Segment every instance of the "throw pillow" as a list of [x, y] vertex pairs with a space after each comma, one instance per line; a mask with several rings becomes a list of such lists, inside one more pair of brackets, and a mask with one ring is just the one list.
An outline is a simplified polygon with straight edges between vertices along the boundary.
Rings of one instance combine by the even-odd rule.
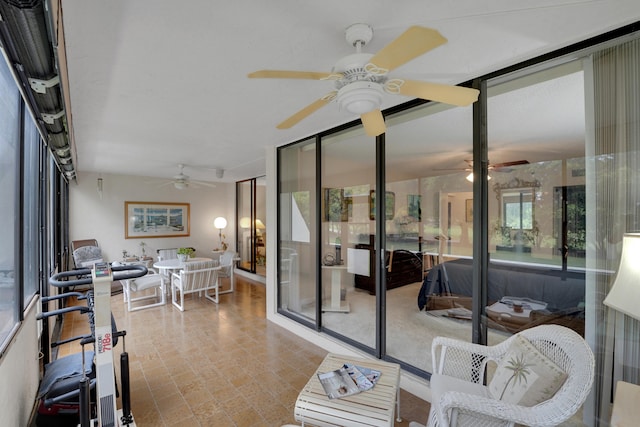
[[493, 398], [528, 407], [536, 405], [549, 399], [557, 392], [568, 376], [551, 360], [540, 352], [526, 339], [520, 335], [516, 335], [505, 356], [498, 365], [495, 373], [489, 385], [489, 390]]

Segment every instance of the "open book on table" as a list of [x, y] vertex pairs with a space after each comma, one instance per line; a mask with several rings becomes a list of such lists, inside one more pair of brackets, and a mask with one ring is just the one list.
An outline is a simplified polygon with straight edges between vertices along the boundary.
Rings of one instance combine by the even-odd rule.
[[324, 389], [330, 399], [345, 397], [354, 394], [371, 389], [375, 385], [381, 374], [380, 372], [369, 368], [357, 366], [350, 364], [345, 364], [339, 369], [324, 373], [318, 373], [318, 378]]

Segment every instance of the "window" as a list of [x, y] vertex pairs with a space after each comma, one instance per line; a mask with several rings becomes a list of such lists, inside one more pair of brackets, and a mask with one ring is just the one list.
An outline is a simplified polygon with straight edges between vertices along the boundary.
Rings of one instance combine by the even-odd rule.
[[513, 190], [502, 193], [503, 219], [503, 225], [512, 229], [519, 230], [530, 230], [533, 226], [533, 192], [529, 189]]
[[38, 291], [39, 269], [39, 248], [38, 243], [40, 200], [39, 184], [40, 180], [39, 162], [42, 145], [39, 134], [27, 109], [25, 107], [23, 116], [24, 140], [24, 185], [23, 198], [24, 202], [23, 225], [23, 252], [24, 256], [23, 271], [24, 295], [23, 308], [27, 307], [32, 297]]
[[19, 222], [17, 199], [18, 201], [19, 144], [21, 119], [20, 114], [20, 95], [5, 61], [0, 61], [0, 201], [0, 215], [3, 219], [3, 225], [0, 229], [0, 346], [4, 346], [12, 330], [16, 327], [18, 320], [18, 284], [16, 280], [16, 246], [17, 242], [16, 235]]

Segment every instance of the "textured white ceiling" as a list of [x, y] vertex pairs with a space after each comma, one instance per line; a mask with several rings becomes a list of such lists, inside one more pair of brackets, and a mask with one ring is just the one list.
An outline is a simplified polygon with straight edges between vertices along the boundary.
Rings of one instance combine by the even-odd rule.
[[[334, 63], [355, 50], [343, 39], [346, 26], [362, 21], [374, 27], [374, 38], [363, 51], [375, 53], [413, 24], [436, 28], [449, 42], [393, 71], [392, 76], [455, 84], [602, 33], [640, 19], [640, 3], [636, 0], [567, 1], [493, 0], [424, 1], [354, 0], [187, 1], [115, 0], [106, 2], [62, 0], [71, 96], [71, 110], [79, 171], [163, 177], [169, 178], [178, 172], [178, 162], [186, 165], [185, 172], [196, 180], [231, 182], [265, 174], [264, 146], [282, 145], [355, 119], [332, 103], [288, 130], [276, 130], [275, 125], [333, 89], [331, 81], [248, 79], [246, 74], [261, 69], [330, 71]], [[546, 115], [559, 106], [544, 98], [561, 88], [533, 91], [529, 107], [544, 106]], [[406, 97], [385, 95], [383, 109], [408, 101]], [[214, 171], [202, 168], [225, 168], [224, 179], [217, 179]], [[467, 139], [463, 148], [447, 147], [450, 151], [470, 152]], [[514, 126], [507, 121], [502, 133]]]

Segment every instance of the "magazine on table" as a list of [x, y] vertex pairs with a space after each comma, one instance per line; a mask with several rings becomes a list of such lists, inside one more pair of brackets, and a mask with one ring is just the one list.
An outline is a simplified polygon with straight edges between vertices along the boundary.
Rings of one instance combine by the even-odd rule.
[[379, 371], [350, 364], [345, 364], [339, 369], [324, 373], [318, 373], [318, 378], [324, 389], [330, 399], [346, 397], [370, 389], [374, 386], [381, 374]]

